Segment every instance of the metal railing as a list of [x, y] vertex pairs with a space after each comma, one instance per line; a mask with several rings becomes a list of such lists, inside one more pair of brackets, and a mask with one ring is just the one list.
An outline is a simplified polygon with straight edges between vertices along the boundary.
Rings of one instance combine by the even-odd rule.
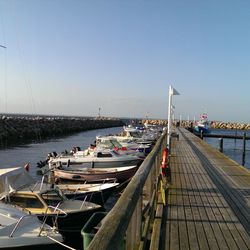
[[154, 216], [158, 195], [158, 187], [161, 174], [160, 166], [162, 158], [162, 154], [163, 150], [166, 146], [167, 138], [166, 130], [159, 139], [151, 152], [143, 162], [115, 205], [105, 218], [102, 225], [89, 245], [88, 250], [104, 249], [108, 250], [119, 249], [143, 249], [149, 232], [150, 222]]
[[[19, 218], [19, 219], [15, 225], [9, 236], [10, 238], [13, 237], [14, 233], [21, 227], [21, 223], [23, 220], [28, 218], [28, 219], [32, 217], [37, 217], [37, 216], [29, 214], [25, 215]], [[44, 226], [43, 224], [38, 235], [39, 236], [41, 231], [43, 230]]]

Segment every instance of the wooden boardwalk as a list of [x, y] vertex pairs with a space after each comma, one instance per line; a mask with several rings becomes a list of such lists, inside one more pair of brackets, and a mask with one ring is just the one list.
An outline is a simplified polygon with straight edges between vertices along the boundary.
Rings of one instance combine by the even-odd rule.
[[172, 250], [181, 249], [185, 250], [190, 249], [250, 249], [250, 172], [237, 164], [209, 145], [183, 128], [176, 130], [179, 134], [179, 140], [173, 137], [171, 150], [170, 163], [172, 174], [172, 182], [168, 192], [167, 207], [162, 234], [161, 249], [168, 249]]

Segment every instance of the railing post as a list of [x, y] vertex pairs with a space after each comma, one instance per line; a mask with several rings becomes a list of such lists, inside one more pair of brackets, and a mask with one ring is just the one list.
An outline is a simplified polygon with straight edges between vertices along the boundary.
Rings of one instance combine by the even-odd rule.
[[203, 130], [201, 130], [200, 133], [200, 137], [203, 141]]
[[243, 147], [242, 162], [242, 166], [246, 165], [245, 164], [245, 158], [246, 144], [246, 134], [244, 131], [243, 138]]
[[127, 250], [134, 249], [138, 249], [140, 243], [142, 232], [141, 221], [142, 223], [142, 196], [140, 196], [140, 197], [137, 204], [131, 219], [129, 225], [127, 229], [126, 236], [126, 245], [125, 249]]
[[219, 151], [223, 153], [223, 138], [219, 138]]

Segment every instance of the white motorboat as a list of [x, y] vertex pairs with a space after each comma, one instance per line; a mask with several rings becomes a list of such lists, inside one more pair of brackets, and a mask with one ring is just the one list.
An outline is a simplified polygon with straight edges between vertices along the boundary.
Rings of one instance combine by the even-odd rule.
[[100, 167], [98, 168], [105, 167], [120, 167], [132, 165], [136, 165], [142, 162], [143, 159], [135, 155], [129, 155], [119, 154], [116, 150], [104, 149], [106, 150], [102, 149], [91, 150], [87, 149], [88, 150], [80, 151], [80, 150], [76, 152], [72, 155], [68, 154], [63, 154], [55, 156], [56, 157], [51, 156], [48, 162], [48, 163], [51, 169], [54, 165], [63, 164], [61, 165], [84, 164], [86, 168], [87, 167]]
[[136, 153], [139, 157], [142, 157], [146, 155], [151, 151], [152, 147], [150, 144], [140, 144], [135, 142], [130, 139], [120, 136], [116, 136], [110, 135], [108, 136], [96, 136], [96, 146], [99, 147], [97, 146], [104, 148], [114, 148], [126, 154], [132, 154]]
[[5, 203], [18, 206], [24, 208], [32, 214], [37, 215], [39, 219], [43, 221], [46, 219], [46, 223], [52, 226], [57, 226], [59, 232], [63, 234], [64, 236], [73, 233], [80, 233], [81, 229], [91, 215], [96, 212], [104, 210], [101, 206], [91, 202], [76, 200], [68, 200], [58, 188], [49, 184], [37, 182], [31, 184], [33, 178], [22, 168], [12, 168], [0, 170], [0, 180], [0, 197]]
[[123, 130], [124, 130], [122, 134], [123, 136], [131, 139], [138, 143], [145, 144], [150, 144], [155, 143], [155, 142], [158, 138], [159, 135], [152, 132], [139, 130], [137, 128], [129, 127], [124, 127]]
[[207, 119], [207, 117], [208, 119], [207, 114], [203, 113], [202, 115], [201, 113], [200, 119], [195, 126], [194, 129], [195, 132], [199, 133], [203, 132], [204, 133], [209, 133], [210, 131], [210, 125]]
[[73, 167], [79, 165], [75, 165], [71, 167], [65, 167], [55, 168], [53, 169], [54, 177], [57, 179], [63, 179], [75, 181], [84, 181], [94, 182], [98, 181], [100, 182], [106, 179], [106, 180], [110, 179], [114, 180], [115, 179], [119, 182], [121, 183], [128, 180], [133, 177], [133, 176], [136, 172], [138, 168], [138, 166], [137, 165], [114, 168], [85, 168], [81, 166], [79, 167]]
[[95, 183], [73, 184], [69, 183], [61, 184], [60, 183], [56, 185], [64, 194], [67, 198], [72, 199], [84, 200], [92, 202], [97, 204], [104, 205], [106, 201], [116, 190], [120, 184], [121, 183], [112, 182], [108, 182], [106, 183]]
[[28, 214], [13, 206], [0, 202], [0, 249], [37, 249], [39, 248], [44, 249], [49, 246], [50, 247], [57, 247], [53, 245], [58, 245], [58, 242], [62, 242], [63, 240], [62, 236], [53, 228], [39, 220], [36, 216]]

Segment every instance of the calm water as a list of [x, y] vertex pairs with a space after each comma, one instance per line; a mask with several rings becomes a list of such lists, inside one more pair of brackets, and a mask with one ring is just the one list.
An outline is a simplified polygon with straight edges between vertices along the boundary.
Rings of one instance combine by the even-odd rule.
[[[30, 170], [31, 174], [35, 177], [37, 177], [36, 171], [40, 169], [36, 167], [37, 162], [45, 160], [48, 153], [55, 151], [59, 153], [65, 150], [65, 149], [70, 150], [74, 146], [79, 146], [83, 149], [87, 148], [90, 144], [94, 142], [96, 135], [116, 134], [122, 132], [122, 127], [113, 128], [101, 129], [89, 131], [82, 132], [74, 135], [62, 138], [49, 140], [42, 143], [33, 143], [23, 146], [8, 148], [0, 150], [0, 168], [4, 168], [20, 166], [24, 166], [29, 161], [31, 166]], [[242, 153], [243, 145], [242, 140], [224, 139], [224, 154], [225, 154], [240, 164], [242, 163]], [[244, 131], [226, 130], [212, 130], [211, 133], [216, 134], [233, 134], [242, 135]], [[245, 166], [250, 169], [250, 140], [246, 140], [246, 151]], [[219, 149], [219, 138], [204, 138], [204, 140], [214, 147]], [[250, 131], [246, 131], [248, 137], [250, 135]]]
[[38, 178], [36, 171], [40, 169], [36, 167], [38, 161], [44, 161], [49, 153], [55, 151], [58, 153], [60, 153], [65, 150], [65, 149], [69, 151], [75, 146], [79, 146], [83, 149], [86, 149], [90, 144], [94, 142], [96, 136], [99, 135], [116, 134], [122, 132], [122, 127], [118, 127], [114, 128], [111, 128], [94, 130], [82, 132], [74, 135], [62, 138], [56, 139], [48, 140], [42, 143], [32, 143], [27, 145], [4, 149], [0, 150], [0, 168], [6, 168], [11, 167], [24, 166], [28, 162], [30, 162], [30, 172], [33, 176]]
[[[37, 179], [41, 178], [41, 176], [37, 175], [37, 171], [40, 169], [36, 167], [37, 162], [45, 160], [48, 153], [55, 151], [59, 153], [65, 150], [65, 149], [70, 150], [74, 146], [79, 146], [83, 149], [87, 148], [90, 144], [94, 142], [96, 136], [99, 135], [116, 134], [122, 132], [122, 126], [117, 128], [112, 128], [95, 130], [83, 132], [70, 136], [62, 138], [49, 140], [42, 143], [35, 143], [29, 144], [25, 146], [21, 146], [10, 148], [0, 150], [0, 168], [4, 168], [20, 166], [24, 166], [26, 162], [30, 162], [30, 173]], [[224, 139], [224, 153], [234, 160], [241, 164], [242, 158], [242, 140]], [[82, 236], [73, 239], [73, 244], [71, 241], [66, 243], [69, 245], [78, 249], [82, 249]], [[246, 154], [246, 167], [250, 168], [250, 141], [247, 141], [246, 146], [247, 149]], [[209, 144], [216, 148], [219, 148], [219, 142], [218, 138], [204, 138]], [[217, 134], [234, 134], [237, 132], [230, 130], [213, 130], [212, 133]], [[238, 135], [244, 133], [241, 131], [237, 131]], [[248, 131], [248, 136], [250, 136], [250, 131]], [[54, 248], [49, 248], [51, 250]]]
[[[243, 143], [243, 139], [234, 140], [236, 139], [223, 139], [223, 153], [232, 159], [240, 164], [242, 164]], [[234, 130], [223, 130], [215, 129], [211, 131], [211, 134], [221, 134], [238, 135], [242, 135], [245, 131], [247, 136], [250, 136], [250, 131]], [[246, 146], [245, 167], [249, 169], [250, 169], [250, 140], [246, 140]], [[204, 140], [209, 143], [209, 144], [215, 148], [219, 149], [219, 138], [206, 138], [205, 136]]]

